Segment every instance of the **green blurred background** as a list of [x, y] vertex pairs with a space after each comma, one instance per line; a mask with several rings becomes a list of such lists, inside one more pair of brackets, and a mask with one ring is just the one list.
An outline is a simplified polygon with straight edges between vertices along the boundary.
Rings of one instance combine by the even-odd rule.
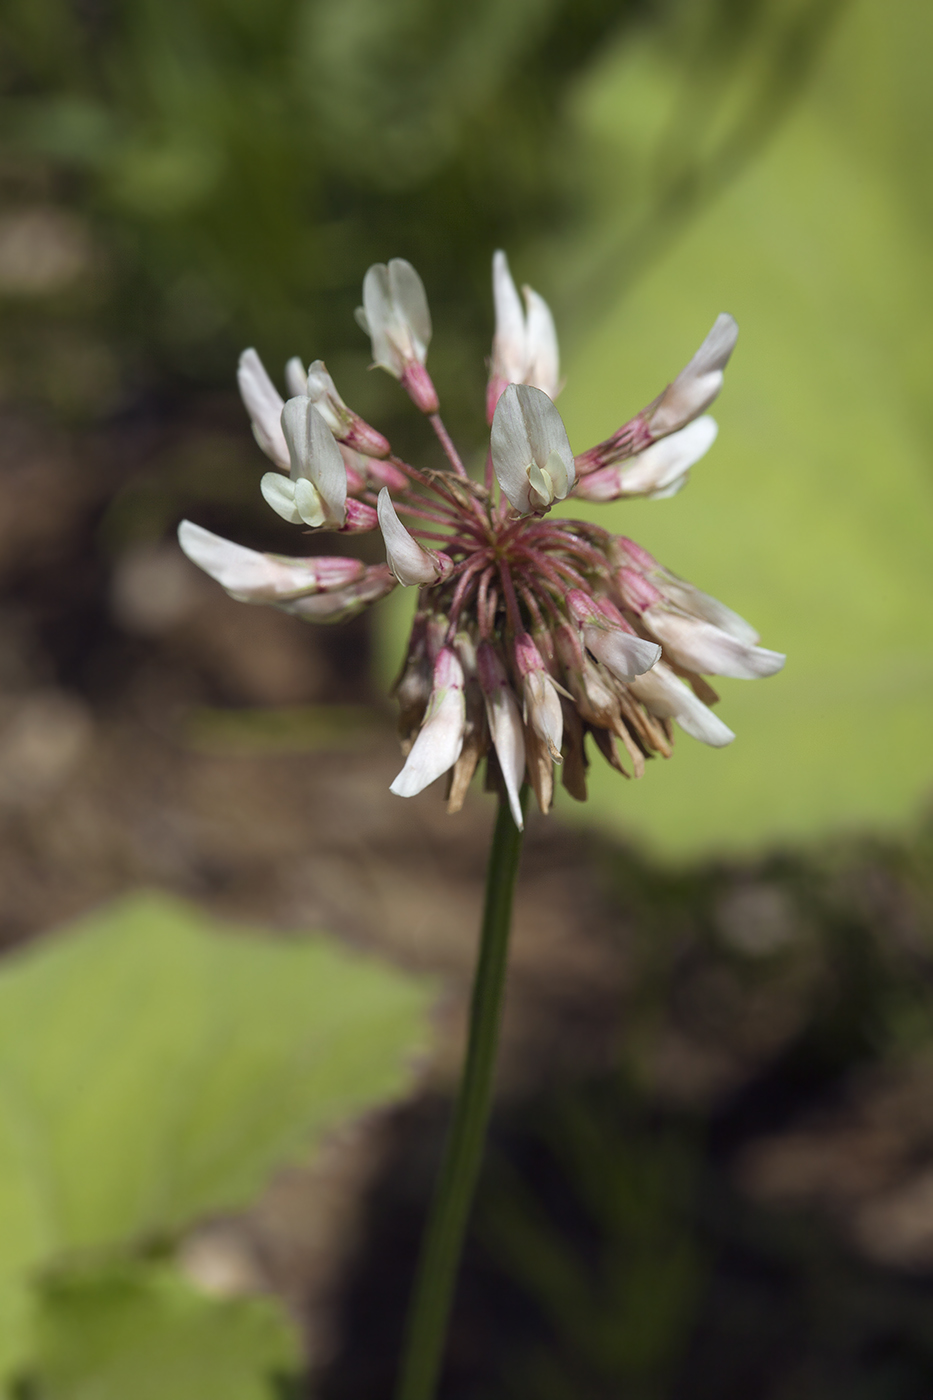
[[[491, 315], [488, 270], [492, 247], [507, 246], [517, 273], [550, 298], [562, 332], [567, 383], [560, 405], [578, 451], [609, 432], [677, 372], [720, 309], [735, 313], [743, 332], [719, 406], [720, 440], [677, 500], [612, 507], [599, 515], [756, 622], [768, 644], [788, 652], [787, 672], [767, 685], [725, 683], [722, 713], [740, 737], [724, 754], [681, 741], [676, 758], [631, 789], [599, 766], [584, 817], [679, 855], [908, 822], [928, 796], [932, 753], [925, 718], [931, 677], [929, 402], [931, 260], [929, 10], [909, 0], [891, 4], [709, 0], [704, 5], [522, 0], [455, 11], [436, 0], [378, 0], [88, 4], [10, 0], [5, 7], [3, 213], [0, 264], [5, 320], [2, 372], [7, 401], [84, 429], [158, 421], [229, 389], [238, 349], [254, 342], [272, 367], [293, 353], [324, 355], [348, 398], [414, 456], [429, 450], [390, 379], [365, 373], [367, 348], [350, 316], [368, 262], [404, 254], [422, 270], [436, 320], [432, 365], [452, 428], [475, 450]], [[254, 483], [262, 467], [242, 425], [228, 468], [162, 462], [141, 475], [136, 442], [108, 486], [116, 502], [90, 547], [111, 552], [169, 532], [181, 513], [224, 526], [246, 542], [296, 548], [264, 515]], [[398, 661], [408, 600], [391, 599], [373, 622], [380, 686]], [[100, 624], [71, 669], [86, 674]], [[124, 656], [102, 666], [111, 675], [130, 665]]]

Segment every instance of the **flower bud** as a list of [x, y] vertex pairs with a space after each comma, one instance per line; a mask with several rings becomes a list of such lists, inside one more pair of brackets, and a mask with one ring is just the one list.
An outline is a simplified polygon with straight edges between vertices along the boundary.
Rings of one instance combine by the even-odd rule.
[[386, 438], [366, 423], [345, 404], [322, 360], [316, 360], [309, 368], [302, 393], [311, 399], [329, 427], [335, 439], [366, 455], [381, 458], [389, 455], [391, 448]]
[[415, 269], [405, 259], [393, 259], [387, 264], [375, 264], [367, 271], [363, 285], [363, 307], [357, 310], [357, 320], [371, 338], [374, 363], [399, 379], [422, 412], [432, 414], [438, 411], [437, 395], [424, 365], [432, 331], [430, 314], [424, 287]]
[[448, 576], [454, 566], [446, 554], [422, 548], [399, 519], [387, 488], [382, 488], [378, 498], [378, 519], [385, 543], [389, 567], [399, 582], [405, 586], [429, 586]]

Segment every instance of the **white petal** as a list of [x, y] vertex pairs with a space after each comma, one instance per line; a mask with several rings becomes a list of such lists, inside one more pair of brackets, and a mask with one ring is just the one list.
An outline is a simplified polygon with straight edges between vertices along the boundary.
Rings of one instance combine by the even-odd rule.
[[404, 259], [391, 259], [388, 265], [389, 287], [397, 318], [410, 329], [419, 361], [423, 364], [432, 335], [432, 325], [426, 293], [422, 280], [412, 265]]
[[674, 431], [688, 423], [706, 409], [719, 393], [723, 380], [723, 370], [737, 341], [738, 327], [732, 316], [721, 314], [695, 355], [665, 392], [658, 407], [649, 420], [652, 433], [657, 436]]
[[687, 612], [705, 619], [737, 639], [754, 646], [760, 639], [758, 631], [741, 616], [713, 597], [708, 595], [666, 569], [658, 568], [652, 572], [652, 579], [668, 599]]
[[[189, 521], [183, 521], [178, 530], [179, 543], [186, 556], [212, 577], [232, 596], [242, 601], [266, 602], [296, 596], [340, 583], [352, 581], [357, 561], [347, 560], [305, 558], [291, 559], [258, 552], [227, 540]], [[356, 567], [362, 573], [362, 564]]]
[[299, 477], [294, 483], [294, 494], [295, 506], [303, 523], [313, 528], [318, 528], [327, 523], [327, 514], [321, 496], [313, 482], [304, 477]]
[[645, 704], [651, 713], [663, 718], [673, 718], [688, 735], [713, 747], [724, 747], [734, 739], [735, 735], [712, 711], [697, 698], [691, 689], [662, 663], [658, 663], [653, 669], [628, 684], [632, 693]]
[[384, 487], [379, 494], [377, 504], [378, 520], [386, 546], [387, 561], [392, 572], [403, 586], [418, 586], [432, 584], [438, 580], [438, 571], [427, 552], [419, 545], [399, 519], [388, 489]]
[[506, 254], [499, 249], [493, 256], [493, 287], [496, 321], [493, 349], [493, 371], [509, 382], [523, 382], [527, 360], [525, 320], [520, 298], [509, 270]]
[[312, 406], [309, 413], [310, 440], [313, 480], [327, 508], [330, 517], [334, 523], [343, 524], [346, 516], [347, 481], [346, 470], [340, 450], [323, 416], [316, 407]]
[[300, 358], [296, 356], [288, 360], [285, 369], [285, 379], [290, 397], [303, 396], [308, 393], [306, 372]]
[[282, 412], [282, 428], [289, 447], [292, 478], [297, 481], [302, 478], [312, 482], [324, 503], [330, 522], [340, 525], [344, 524], [347, 488], [346, 470], [338, 447], [323, 418], [308, 397], [299, 396], [287, 401]]
[[287, 470], [289, 466], [289, 454], [280, 423], [283, 401], [268, 375], [256, 350], [250, 347], [241, 354], [238, 367], [237, 377], [240, 393], [252, 423], [254, 435], [263, 452], [276, 464]]
[[[304, 387], [301, 392], [309, 397], [334, 436], [344, 436], [349, 413], [323, 361], [318, 359], [309, 366]], [[339, 410], [343, 410], [344, 417], [341, 418]]]
[[277, 514], [290, 523], [295, 524], [302, 524], [302, 518], [295, 501], [295, 482], [276, 473], [268, 472], [263, 475], [260, 485], [262, 494], [267, 503]]
[[522, 385], [514, 388], [524, 417], [527, 435], [531, 446], [533, 458], [539, 466], [544, 467], [552, 453], [557, 453], [564, 462], [568, 491], [575, 481], [575, 463], [566, 430], [559, 412], [547, 394], [534, 386]]
[[390, 792], [402, 797], [413, 797], [450, 769], [459, 757], [462, 750], [465, 727], [465, 702], [462, 688], [452, 688], [447, 691], [434, 710], [425, 721], [401, 771], [390, 786]]
[[495, 474], [501, 490], [512, 505], [524, 515], [532, 510], [527, 468], [533, 461], [532, 449], [515, 385], [509, 385], [498, 400], [491, 427], [490, 446]]
[[655, 442], [632, 458], [630, 462], [619, 474], [619, 484], [625, 494], [653, 494], [678, 484], [686, 471], [704, 456], [716, 439], [718, 427], [714, 419], [703, 415], [684, 428]]
[[618, 679], [628, 682], [648, 671], [661, 657], [661, 647], [620, 629], [607, 629], [595, 626], [584, 626], [584, 642], [595, 657]]
[[493, 742], [505, 785], [513, 820], [518, 830], [523, 830], [523, 817], [519, 795], [525, 772], [525, 747], [523, 726], [517, 702], [510, 688], [504, 683], [491, 695], [485, 695], [487, 717]]
[[646, 626], [663, 644], [666, 651], [675, 662], [686, 669], [702, 673], [742, 679], [750, 679], [770, 676], [781, 670], [787, 660], [783, 654], [746, 643], [706, 621], [687, 616], [658, 604], [647, 609], [643, 616]]
[[545, 300], [526, 285], [523, 290], [527, 308], [527, 327], [526, 331], [527, 359], [524, 382], [541, 390], [553, 400], [557, 395], [559, 387], [559, 353], [557, 336], [552, 314]]
[[374, 264], [366, 272], [363, 284], [363, 315], [371, 338], [373, 361], [397, 377], [401, 375], [404, 365], [403, 359], [387, 333], [389, 327], [395, 323], [390, 293], [388, 267], [384, 264]]

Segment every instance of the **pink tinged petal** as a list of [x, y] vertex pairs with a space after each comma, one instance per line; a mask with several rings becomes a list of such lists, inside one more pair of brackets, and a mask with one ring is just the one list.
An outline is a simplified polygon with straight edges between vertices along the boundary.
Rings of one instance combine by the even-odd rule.
[[527, 350], [527, 362], [523, 378], [525, 383], [540, 389], [553, 400], [559, 391], [560, 381], [558, 341], [552, 313], [543, 298], [529, 287], [524, 285], [523, 289], [527, 310], [526, 336]]
[[379, 494], [377, 506], [378, 520], [386, 546], [387, 560], [390, 569], [402, 586], [427, 586], [435, 583], [451, 571], [452, 563], [447, 556], [422, 548], [399, 519], [387, 487], [382, 489]]
[[396, 582], [385, 565], [366, 567], [362, 578], [338, 589], [278, 604], [280, 610], [310, 622], [327, 623], [341, 623], [355, 616], [393, 590]]
[[614, 574], [614, 579], [625, 605], [637, 612], [641, 613], [661, 601], [663, 596], [660, 590], [653, 585], [639, 570], [628, 566], [622, 566]]
[[256, 350], [250, 347], [241, 354], [238, 367], [237, 378], [241, 396], [251, 420], [254, 436], [262, 451], [278, 466], [284, 470], [289, 469], [289, 453], [280, 423], [283, 401], [268, 375]]
[[303, 365], [302, 361], [299, 357], [295, 356], [289, 359], [285, 367], [285, 379], [289, 397], [304, 396], [309, 394], [308, 377]]
[[628, 682], [650, 670], [661, 657], [661, 647], [621, 629], [612, 629], [586, 624], [583, 629], [584, 642], [589, 650], [617, 679]]
[[690, 614], [704, 619], [736, 639], [754, 647], [760, 639], [758, 631], [741, 616], [717, 600], [660, 566], [656, 566], [653, 575], [665, 598]]
[[466, 722], [463, 670], [452, 648], [443, 648], [435, 662], [431, 694], [424, 720], [403, 768], [389, 788], [397, 796], [410, 797], [418, 794], [453, 766], [462, 751]]
[[643, 570], [649, 570], [661, 567], [650, 553], [634, 541], [626, 537], [618, 536], [615, 542], [617, 548], [625, 557], [623, 562], [634, 564]]
[[650, 430], [654, 438], [676, 431], [701, 414], [713, 401], [720, 391], [723, 380], [723, 370], [729, 359], [738, 337], [738, 325], [728, 314], [721, 314], [697, 352], [671, 385], [664, 391], [656, 408], [649, 415]]
[[501, 489], [512, 505], [522, 514], [545, 509], [556, 499], [564, 499], [574, 482], [574, 461], [565, 429], [559, 413], [548, 396], [543, 391], [532, 386], [510, 385], [500, 397], [492, 423], [490, 443], [494, 470]]
[[735, 735], [711, 710], [698, 699], [690, 688], [662, 663], [657, 664], [651, 671], [629, 683], [629, 688], [651, 713], [661, 718], [673, 718], [688, 735], [713, 747], [723, 747], [732, 742]]
[[660, 494], [679, 489], [688, 470], [705, 455], [716, 439], [718, 427], [714, 419], [706, 415], [695, 420], [684, 428], [657, 441], [629, 460], [627, 464], [618, 468], [619, 494], [629, 496], [645, 495], [659, 498]]
[[502, 382], [502, 389], [509, 383], [518, 383], [524, 380], [527, 358], [525, 318], [518, 292], [509, 270], [506, 254], [501, 249], [493, 255], [493, 291], [496, 321], [492, 357], [492, 375]]
[[179, 543], [186, 556], [217, 581], [232, 597], [245, 602], [269, 602], [342, 587], [361, 577], [365, 568], [359, 560], [343, 557], [293, 558], [257, 552], [226, 540], [189, 521], [183, 521], [178, 530]]
[[300, 396], [287, 401], [282, 412], [282, 429], [289, 447], [292, 480], [296, 482], [296, 501], [300, 509], [309, 492], [299, 484], [304, 481], [311, 484], [320, 500], [328, 523], [339, 527], [345, 522], [347, 486], [346, 470], [337, 443], [322, 416], [308, 397]]
[[348, 497], [346, 503], [345, 520], [339, 532], [352, 534], [370, 532], [377, 527], [378, 519], [376, 510], [367, 504]]
[[775, 674], [783, 668], [786, 658], [783, 654], [743, 642], [708, 622], [687, 616], [662, 605], [651, 606], [643, 613], [646, 628], [663, 644], [665, 651], [677, 665], [695, 672], [742, 679], [762, 678]]
[[400, 382], [416, 406], [423, 414], [430, 415], [437, 413], [439, 409], [439, 400], [432, 380], [423, 363], [416, 360], [406, 362], [400, 377]]
[[520, 789], [524, 779], [526, 755], [522, 720], [517, 701], [508, 683], [504, 669], [493, 648], [484, 641], [477, 650], [477, 664], [480, 683], [484, 696], [488, 724], [505, 785], [513, 820], [518, 830], [523, 830], [523, 816], [520, 800]]

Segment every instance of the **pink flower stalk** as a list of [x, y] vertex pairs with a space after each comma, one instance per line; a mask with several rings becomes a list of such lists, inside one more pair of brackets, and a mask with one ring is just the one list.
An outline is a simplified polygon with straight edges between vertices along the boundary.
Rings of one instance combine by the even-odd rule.
[[703, 676], [762, 677], [780, 670], [785, 657], [758, 645], [758, 634], [738, 614], [665, 569], [645, 549], [590, 522], [549, 517], [553, 503], [576, 496], [592, 500], [671, 495], [715, 439], [716, 425], [704, 412], [716, 395], [738, 331], [730, 316], [720, 316], [695, 357], [656, 400], [605, 442], [575, 457], [554, 401], [559, 363], [556, 337], [546, 304], [527, 288], [524, 313], [503, 253], [494, 258], [495, 330], [489, 392], [492, 428], [484, 482], [470, 478], [439, 417], [437, 396], [424, 366], [432, 328], [424, 289], [413, 267], [399, 258], [366, 273], [362, 322], [372, 340], [374, 361], [398, 379], [431, 421], [447, 460], [446, 470], [418, 469], [392, 455], [389, 443], [342, 402], [322, 362], [290, 361], [285, 374], [292, 397], [283, 402], [254, 351], [244, 352], [238, 378], [258, 443], [279, 469], [262, 477], [262, 495], [279, 515], [314, 532], [382, 530], [387, 564], [367, 567], [348, 556], [289, 558], [248, 550], [185, 521], [178, 532], [184, 552], [238, 600], [267, 603], [310, 621], [337, 621], [352, 616], [399, 585], [419, 588], [419, 605], [396, 690], [405, 763], [390, 790], [412, 797], [446, 773], [449, 811], [458, 811], [479, 762], [487, 759], [487, 782], [501, 789], [521, 827], [520, 786], [528, 780], [544, 813], [551, 805], [556, 764], [571, 796], [586, 798], [587, 735], [611, 765], [626, 776], [642, 776], [647, 759], [672, 754], [674, 723], [699, 741], [719, 748], [735, 737], [710, 708], [719, 698]]

